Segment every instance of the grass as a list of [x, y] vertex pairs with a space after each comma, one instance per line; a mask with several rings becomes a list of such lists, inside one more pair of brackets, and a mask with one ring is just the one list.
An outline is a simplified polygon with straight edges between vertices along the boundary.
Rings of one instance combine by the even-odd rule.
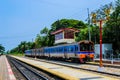
[[8, 55], [20, 56], [24, 56], [24, 53], [12, 53]]

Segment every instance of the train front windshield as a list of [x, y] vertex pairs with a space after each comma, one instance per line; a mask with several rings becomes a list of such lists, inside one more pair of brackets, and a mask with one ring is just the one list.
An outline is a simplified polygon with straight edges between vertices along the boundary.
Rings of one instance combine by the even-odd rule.
[[93, 51], [93, 44], [91, 44], [81, 43], [80, 46], [80, 51]]

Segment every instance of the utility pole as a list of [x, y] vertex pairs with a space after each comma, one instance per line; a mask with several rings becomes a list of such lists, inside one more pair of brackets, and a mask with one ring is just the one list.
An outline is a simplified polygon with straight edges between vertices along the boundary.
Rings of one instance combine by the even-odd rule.
[[89, 37], [89, 41], [91, 41], [91, 37], [90, 28], [90, 17], [89, 12], [89, 8], [87, 8], [88, 16], [88, 29]]

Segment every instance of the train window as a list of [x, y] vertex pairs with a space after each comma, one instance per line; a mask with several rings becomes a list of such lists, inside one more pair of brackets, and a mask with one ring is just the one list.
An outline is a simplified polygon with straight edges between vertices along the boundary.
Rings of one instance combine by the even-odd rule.
[[61, 52], [60, 49], [61, 48], [58, 48], [58, 52]]
[[38, 54], [39, 53], [42, 51], [38, 50]]
[[68, 47], [68, 52], [72, 51], [71, 50], [71, 47]]
[[56, 53], [58, 53], [58, 48], [56, 48]]
[[78, 46], [75, 46], [75, 51], [78, 51]]
[[57, 52], [59, 53], [59, 48], [57, 48]]
[[54, 51], [55, 54], [56, 51], [55, 47], [53, 51]]
[[48, 53], [48, 49], [47, 48], [46, 53]]
[[73, 48], [72, 46], [70, 51], [73, 52], [74, 51]]
[[75, 50], [73, 48], [75, 47], [70, 46], [69, 48], [69, 52], [73, 52]]
[[44, 48], [44, 53], [46, 53], [46, 50]]
[[50, 54], [52, 50], [50, 47]]
[[45, 50], [45, 53], [47, 53], [47, 50]]
[[38, 50], [36, 50], [36, 54], [38, 54]]
[[64, 47], [64, 52], [67, 52], [67, 47]]
[[54, 49], [52, 49], [52, 53], [54, 53]]
[[46, 48], [45, 50], [45, 54], [47, 52]]
[[48, 48], [47, 53], [49, 53], [49, 49]]
[[80, 44], [80, 51], [89, 51], [93, 50], [92, 45], [90, 44]]
[[54, 53], [56, 53], [56, 48], [54, 48]]
[[56, 47], [55, 50], [56, 54], [58, 51], [58, 49]]
[[60, 48], [58, 48], [58, 54], [60, 52]]
[[54, 53], [56, 53], [56, 48], [54, 48]]
[[54, 53], [54, 49], [52, 49], [52, 53]]
[[62, 46], [59, 50], [59, 52], [63, 52], [63, 49]]
[[51, 49], [51, 54], [53, 51], [53, 49]]

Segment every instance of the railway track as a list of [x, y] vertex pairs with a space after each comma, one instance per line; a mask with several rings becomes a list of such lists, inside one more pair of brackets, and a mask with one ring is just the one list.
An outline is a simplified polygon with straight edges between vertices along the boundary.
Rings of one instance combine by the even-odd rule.
[[61, 79], [55, 76], [52, 76], [52, 75], [48, 73], [42, 72], [26, 64], [18, 60], [11, 57], [8, 57], [7, 55], [7, 57], [10, 61], [20, 72], [27, 80], [57, 80], [55, 79], [59, 80]]
[[[76, 69], [88, 71], [94, 72], [100, 74], [109, 76], [118, 77], [120, 78], [120, 72], [118, 73], [114, 73], [117, 72], [113, 70], [113, 72], [100, 71], [92, 69], [93, 67], [94, 69], [94, 66], [98, 66], [99, 67], [98, 65], [88, 64], [84, 64], [72, 63], [60, 61], [51, 61], [39, 59], [34, 59], [32, 58], [34, 60], [35, 60], [48, 63], [52, 64], [61, 65], [59, 66], [64, 66]], [[119, 67], [108, 66], [104, 66], [105, 69], [107, 67], [109, 71], [109, 68], [117, 68], [118, 69], [119, 68], [120, 69]], [[82, 67], [78, 67], [73, 65], [77, 65], [84, 66]], [[84, 68], [87, 67], [89, 66], [91, 69], [87, 68]], [[31, 58], [30, 58], [30, 59], [31, 59]]]

